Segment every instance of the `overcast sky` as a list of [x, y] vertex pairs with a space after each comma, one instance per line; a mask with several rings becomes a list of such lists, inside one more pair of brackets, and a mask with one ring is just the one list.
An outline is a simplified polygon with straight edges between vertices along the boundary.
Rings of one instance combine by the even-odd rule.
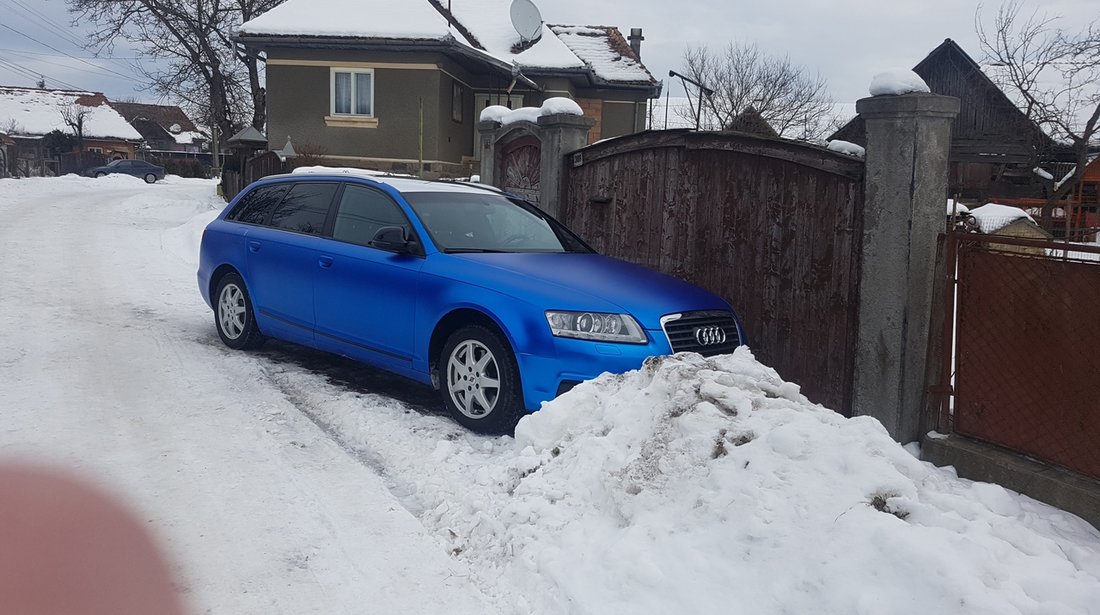
[[[705, 43], [719, 48], [731, 41], [754, 42], [771, 54], [788, 55], [794, 62], [825, 77], [836, 102], [849, 103], [865, 95], [873, 73], [895, 67], [912, 67], [945, 38], [952, 38], [980, 62], [973, 22], [978, 0], [536, 0], [546, 22], [617, 26], [627, 35], [631, 26], [644, 28], [643, 60], [656, 78], [666, 80], [669, 68], [679, 68], [685, 45]], [[113, 99], [135, 98], [147, 102], [159, 102], [153, 94], [142, 90], [130, 65], [139, 54], [126, 48], [115, 50], [116, 60], [93, 59], [90, 52], [79, 47], [85, 36], [81, 27], [72, 28], [64, 0], [0, 0], [0, 85], [34, 85], [33, 75], [42, 74], [50, 87], [73, 87], [104, 92]], [[1061, 25], [1074, 28], [1100, 16], [1100, 3], [1095, 0], [1025, 0], [1025, 11], [1038, 11], [1062, 16]], [[684, 95], [678, 81], [670, 86], [673, 97]], [[987, 15], [996, 10], [999, 0], [985, 2]]]

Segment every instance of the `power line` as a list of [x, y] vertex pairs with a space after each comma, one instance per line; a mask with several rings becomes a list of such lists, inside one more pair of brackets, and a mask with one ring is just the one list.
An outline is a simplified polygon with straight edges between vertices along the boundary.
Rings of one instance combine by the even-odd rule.
[[83, 63], [96, 68], [100, 68], [106, 71], [123, 78], [132, 80], [134, 75], [127, 75], [95, 65], [88, 61], [64, 52], [48, 44], [38, 40], [28, 35], [18, 31], [5, 24], [0, 23], [0, 27], [4, 28], [10, 31], [52, 50]]
[[[56, 54], [44, 52], [36, 52], [22, 49], [0, 48], [0, 51], [4, 51], [24, 55], [32, 55], [52, 57], [71, 57], [61, 54]], [[108, 57], [90, 56], [71, 56], [87, 60], [100, 60], [123, 61], [134, 61], [142, 59], [138, 57], [126, 57], [112, 56]]]
[[12, 8], [21, 9], [32, 19], [36, 21], [54, 34], [79, 47], [83, 46], [71, 33], [45, 15], [33, 8], [26, 5], [20, 0], [5, 0], [15, 4], [9, 4]]
[[[74, 67], [70, 64], [65, 64], [57, 62], [53, 62], [43, 59], [36, 59], [28, 57], [27, 55], [20, 51], [12, 50], [10, 52], [28, 59], [38, 62], [52, 65], [64, 68], [73, 69]], [[114, 72], [104, 68], [100, 68], [98, 72], [102, 74]], [[48, 57], [65, 57], [63, 56], [56, 56], [49, 54], [35, 54], [38, 55], [44, 55]]]
[[35, 81], [42, 79], [47, 79], [68, 89], [83, 91], [90, 91], [87, 89], [67, 82], [28, 68], [19, 64], [0, 58], [0, 67], [6, 68], [11, 72], [18, 74]]

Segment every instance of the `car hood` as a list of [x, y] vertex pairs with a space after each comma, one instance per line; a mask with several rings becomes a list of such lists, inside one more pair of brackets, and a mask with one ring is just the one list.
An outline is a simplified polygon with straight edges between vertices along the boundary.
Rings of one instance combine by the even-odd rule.
[[595, 311], [618, 311], [632, 314], [645, 329], [660, 329], [660, 316], [683, 311], [714, 309], [730, 310], [728, 303], [716, 295], [686, 282], [628, 262], [593, 253], [472, 253], [442, 255], [458, 265], [467, 281], [508, 294], [548, 309]]

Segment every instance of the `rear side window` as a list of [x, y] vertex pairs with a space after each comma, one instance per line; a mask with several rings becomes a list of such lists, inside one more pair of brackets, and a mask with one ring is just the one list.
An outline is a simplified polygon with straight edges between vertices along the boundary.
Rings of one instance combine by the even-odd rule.
[[359, 186], [347, 185], [342, 195], [333, 230], [333, 239], [367, 246], [380, 228], [387, 226], [396, 226], [405, 228], [407, 233], [411, 232], [405, 216], [396, 203], [379, 191]]
[[270, 224], [273, 227], [302, 233], [319, 235], [323, 232], [330, 205], [338, 187], [338, 183], [299, 183], [294, 186], [272, 214]]
[[289, 188], [287, 184], [266, 185], [254, 189], [240, 199], [232, 212], [228, 215], [226, 219], [252, 224], [263, 224], [269, 214], [279, 203]]

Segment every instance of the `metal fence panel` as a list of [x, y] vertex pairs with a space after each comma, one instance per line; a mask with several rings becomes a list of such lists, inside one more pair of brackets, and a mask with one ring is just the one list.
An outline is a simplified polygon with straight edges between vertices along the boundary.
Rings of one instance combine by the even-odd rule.
[[966, 234], [958, 240], [958, 317], [957, 321], [954, 429], [959, 434], [990, 442], [1094, 478], [1100, 478], [1100, 347], [1100, 326], [1096, 326], [1100, 305], [1100, 259], [1100, 250], [1081, 247], [1064, 259], [1061, 244], [1003, 240]]

